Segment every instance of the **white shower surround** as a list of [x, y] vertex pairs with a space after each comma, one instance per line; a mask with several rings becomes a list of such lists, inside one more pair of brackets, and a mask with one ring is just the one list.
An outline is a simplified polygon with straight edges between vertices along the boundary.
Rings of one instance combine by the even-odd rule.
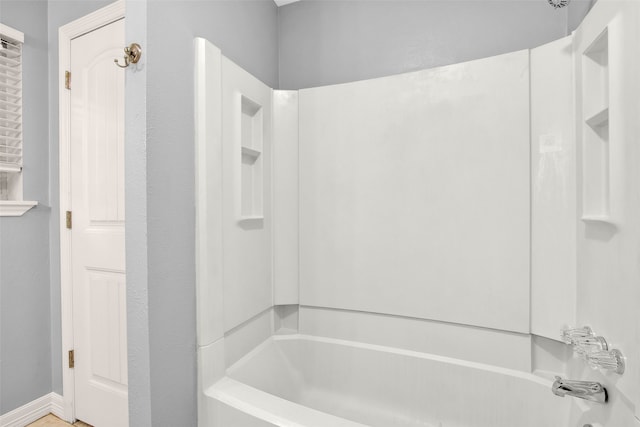
[[[298, 91], [272, 91], [227, 59], [206, 40], [196, 39], [198, 242], [198, 314], [199, 422], [201, 426], [279, 426], [377, 425], [365, 416], [376, 408], [388, 414], [408, 414], [404, 424], [389, 421], [383, 425], [472, 426], [580, 425], [606, 419], [619, 427], [636, 425], [628, 401], [634, 398], [633, 371], [619, 381], [580, 370], [580, 360], [556, 371], [598, 380], [615, 390], [608, 406], [594, 406], [570, 399], [558, 399], [549, 392], [551, 373], [539, 371], [543, 349], [530, 334], [555, 338], [559, 327], [585, 317], [576, 313], [575, 250], [575, 136], [571, 127], [573, 119], [572, 36], [535, 49], [436, 69], [366, 81]], [[397, 251], [389, 237], [387, 251], [406, 267], [396, 275], [366, 230], [386, 230], [384, 220], [374, 215], [394, 212], [382, 203], [412, 195], [408, 187], [427, 176], [432, 194], [438, 194], [438, 172], [454, 181], [460, 179], [443, 164], [431, 161], [430, 170], [414, 176], [427, 149], [413, 144], [417, 152], [401, 153], [384, 147], [384, 138], [370, 148], [357, 137], [377, 138], [380, 131], [393, 131], [416, 143], [415, 134], [446, 135], [447, 126], [460, 136], [452, 147], [443, 144], [430, 154], [464, 162], [465, 144], [482, 140], [488, 150], [472, 146], [475, 160], [488, 162], [510, 182], [481, 175], [478, 165], [466, 163], [481, 182], [473, 194], [461, 180], [455, 184], [464, 219], [482, 218], [490, 226], [508, 225], [485, 234], [500, 239], [487, 250], [506, 250], [494, 257], [518, 261], [490, 267], [473, 259], [473, 252], [482, 253], [482, 221], [469, 229], [476, 246], [455, 266], [455, 242], [438, 237], [447, 250], [431, 252], [447, 270], [444, 276], [421, 276], [419, 257]], [[274, 114], [265, 131], [273, 135], [271, 185], [272, 207], [264, 212], [271, 227], [271, 245], [248, 248], [252, 258], [272, 261], [267, 280], [230, 282], [224, 254], [236, 220], [220, 214], [237, 196], [237, 183], [225, 175], [224, 153], [237, 148], [225, 135], [225, 90], [229, 76], [237, 85], [271, 91], [271, 102], [260, 102]], [[461, 387], [456, 406], [449, 400], [437, 403], [442, 412], [421, 412], [421, 397], [429, 393], [410, 381], [423, 377], [439, 383], [449, 378], [485, 385], [516, 406], [526, 401], [529, 408], [493, 419], [500, 410]], [[480, 194], [491, 184], [506, 192], [511, 216], [493, 221], [489, 210], [503, 215], [491, 193]], [[293, 331], [276, 331], [282, 306], [300, 307]], [[334, 371], [358, 377], [342, 390], [318, 382]], [[434, 114], [438, 120], [402, 127], [405, 117], [415, 120], [416, 112]], [[407, 228], [404, 238], [421, 251], [429, 233], [414, 238], [405, 222], [394, 225]], [[431, 214], [427, 206], [410, 199], [412, 219]], [[463, 99], [476, 89], [482, 97], [457, 108], [447, 95]], [[334, 393], [362, 410], [348, 413], [348, 408], [326, 400]], [[401, 301], [375, 292], [389, 285], [408, 297]], [[411, 401], [411, 388], [417, 386], [415, 403], [401, 408], [390, 404], [390, 400]], [[398, 388], [381, 388], [378, 395], [369, 394], [379, 379]], [[505, 166], [501, 155], [507, 149], [517, 164]], [[406, 188], [397, 186], [396, 174], [407, 173]], [[232, 263], [232, 269], [252, 268], [250, 260]], [[615, 9], [615, 2], [601, 1], [594, 9]], [[453, 232], [456, 224], [443, 214], [439, 219]], [[390, 184], [376, 177], [375, 170], [383, 167]], [[357, 213], [357, 221], [341, 214], [340, 208]], [[487, 300], [474, 285], [492, 290]], [[406, 366], [417, 363], [411, 370], [395, 370], [395, 364]], [[234, 251], [242, 255], [244, 243], [236, 241]], [[531, 223], [531, 237], [519, 233]], [[476, 271], [472, 278], [464, 268], [470, 264]], [[495, 272], [498, 267], [508, 273], [506, 279]], [[497, 92], [501, 105], [490, 104]], [[402, 114], [402, 100], [408, 100], [406, 113]], [[497, 113], [478, 111], [483, 105]], [[446, 118], [448, 108], [458, 120]], [[360, 246], [343, 246], [357, 239]], [[468, 129], [451, 128], [463, 122]], [[473, 310], [480, 300], [484, 310]], [[309, 364], [316, 358], [326, 365]], [[500, 112], [510, 120], [501, 123]], [[455, 88], [457, 79], [466, 89]], [[433, 220], [419, 226], [433, 227]], [[394, 235], [390, 226], [384, 236]], [[374, 185], [361, 185], [370, 178]], [[342, 219], [351, 223], [340, 228]]]
[[[532, 366], [529, 326], [529, 52], [522, 51], [467, 63], [348, 84], [294, 91], [273, 91], [271, 105], [264, 100], [265, 86], [227, 59], [209, 42], [198, 38], [196, 42], [198, 103], [198, 144], [199, 231], [199, 284], [199, 312], [200, 418], [202, 425], [244, 425], [246, 404], [228, 405], [245, 392], [255, 393], [246, 387], [269, 378], [244, 378], [248, 384], [236, 383], [228, 368], [261, 343], [263, 349], [286, 348], [287, 355], [309, 342], [330, 344], [359, 366], [423, 360], [403, 381], [393, 372], [386, 373], [385, 382], [396, 376], [399, 385], [414, 378], [459, 376], [479, 385], [488, 368], [492, 383], [529, 390], [531, 402], [555, 401], [546, 394], [550, 382], [526, 373]], [[242, 234], [262, 229], [243, 229], [242, 218], [232, 214], [241, 188], [232, 166], [241, 140], [232, 132], [236, 97], [259, 98], [268, 118], [273, 113], [273, 121], [265, 123], [265, 132], [274, 132], [265, 141], [265, 151], [272, 154], [272, 181], [264, 179], [275, 205], [265, 211], [265, 226], [273, 226], [272, 245], [242, 249], [251, 243]], [[286, 338], [273, 339], [276, 311], [268, 308], [267, 295], [275, 304], [299, 305], [299, 330], [310, 334], [289, 342]], [[262, 391], [254, 402], [264, 407], [250, 410], [271, 420], [293, 415], [266, 414], [265, 402], [293, 405], [293, 414], [303, 411], [306, 422], [283, 421], [282, 425], [327, 425], [326, 415], [301, 410], [303, 400], [275, 392], [298, 402], [288, 404]], [[338, 362], [317, 372], [289, 359], [291, 370], [274, 372], [276, 360], [260, 358], [245, 364], [266, 372], [273, 383], [295, 375], [310, 377], [341, 369]], [[239, 279], [255, 260], [273, 259], [273, 282]], [[462, 425], [476, 415], [476, 408], [456, 422], [455, 409], [440, 418]], [[378, 292], [384, 283], [393, 283], [404, 299]], [[400, 226], [406, 248], [389, 248]], [[453, 233], [466, 235], [466, 248], [449, 237]], [[423, 270], [425, 254], [434, 261], [435, 270]], [[364, 238], [371, 229], [379, 230], [375, 242]], [[421, 412], [418, 402], [399, 411]], [[339, 394], [358, 400], [356, 388]], [[434, 210], [431, 196], [446, 204]], [[414, 197], [414, 185], [418, 185], [424, 196]], [[395, 260], [379, 258], [391, 250]], [[405, 201], [383, 206], [386, 199]], [[363, 392], [369, 388], [367, 381], [359, 381]], [[227, 247], [237, 254], [231, 263]], [[369, 401], [381, 405], [381, 395]], [[413, 420], [430, 418], [425, 412]], [[398, 140], [407, 147], [397, 151]], [[322, 264], [337, 268], [322, 270]]]

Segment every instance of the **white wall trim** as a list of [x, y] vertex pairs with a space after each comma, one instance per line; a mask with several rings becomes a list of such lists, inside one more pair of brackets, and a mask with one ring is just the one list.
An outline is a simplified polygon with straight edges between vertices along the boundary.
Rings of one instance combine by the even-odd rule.
[[60, 250], [61, 292], [62, 358], [63, 364], [62, 368], [63, 388], [64, 392], [62, 400], [63, 416], [60, 417], [66, 421], [71, 422], [75, 420], [74, 393], [75, 395], [73, 369], [69, 369], [66, 363], [68, 359], [67, 354], [74, 347], [72, 306], [72, 297], [73, 293], [71, 267], [71, 234], [66, 228], [65, 212], [71, 208], [70, 145], [70, 91], [64, 88], [65, 71], [70, 69], [71, 40], [125, 17], [125, 0], [119, 0], [107, 6], [63, 26], [59, 27], [59, 71], [58, 75], [59, 99], [59, 139], [60, 225]]
[[61, 394], [54, 393], [49, 394], [51, 397], [50, 412], [59, 418], [64, 419], [64, 400]]
[[0, 417], [0, 427], [24, 427], [33, 422], [51, 413], [61, 418], [63, 397], [58, 394], [52, 392], [28, 403], [5, 414]]
[[29, 210], [37, 205], [39, 203], [36, 201], [0, 201], [0, 216], [21, 216]]
[[1, 34], [6, 37], [14, 40], [20, 43], [24, 43], [24, 33], [18, 30], [4, 24], [0, 23], [0, 34]]

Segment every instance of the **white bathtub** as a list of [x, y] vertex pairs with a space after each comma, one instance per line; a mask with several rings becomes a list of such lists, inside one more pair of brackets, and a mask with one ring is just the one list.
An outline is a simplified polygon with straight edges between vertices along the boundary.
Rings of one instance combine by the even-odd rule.
[[227, 370], [227, 375], [205, 391], [206, 397], [215, 403], [216, 427], [283, 426], [326, 427], [342, 426], [407, 427], [565, 427], [569, 425], [569, 400], [555, 397], [550, 390], [551, 382], [527, 373], [444, 357], [387, 347], [304, 335], [285, 335], [270, 338]]

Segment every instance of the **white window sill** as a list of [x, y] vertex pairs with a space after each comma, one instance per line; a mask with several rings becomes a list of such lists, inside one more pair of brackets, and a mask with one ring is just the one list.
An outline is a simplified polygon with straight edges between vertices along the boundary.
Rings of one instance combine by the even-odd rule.
[[21, 216], [30, 209], [36, 206], [39, 203], [36, 201], [0, 201], [0, 217], [12, 217]]

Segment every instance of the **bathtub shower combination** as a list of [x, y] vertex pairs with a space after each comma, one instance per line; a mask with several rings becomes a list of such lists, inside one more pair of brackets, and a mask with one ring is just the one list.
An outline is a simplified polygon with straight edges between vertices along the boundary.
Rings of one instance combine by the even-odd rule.
[[[640, 206], [637, 174], [640, 106], [639, 94], [640, 3], [600, 0], [573, 35], [533, 49], [448, 66], [358, 82], [298, 90], [273, 90], [239, 67], [207, 40], [195, 39], [199, 425], [205, 427], [297, 426], [456, 427], [624, 427], [640, 425], [640, 347], [636, 312], [640, 298], [640, 274], [634, 266], [640, 257]], [[582, 328], [560, 331], [570, 325]]]

